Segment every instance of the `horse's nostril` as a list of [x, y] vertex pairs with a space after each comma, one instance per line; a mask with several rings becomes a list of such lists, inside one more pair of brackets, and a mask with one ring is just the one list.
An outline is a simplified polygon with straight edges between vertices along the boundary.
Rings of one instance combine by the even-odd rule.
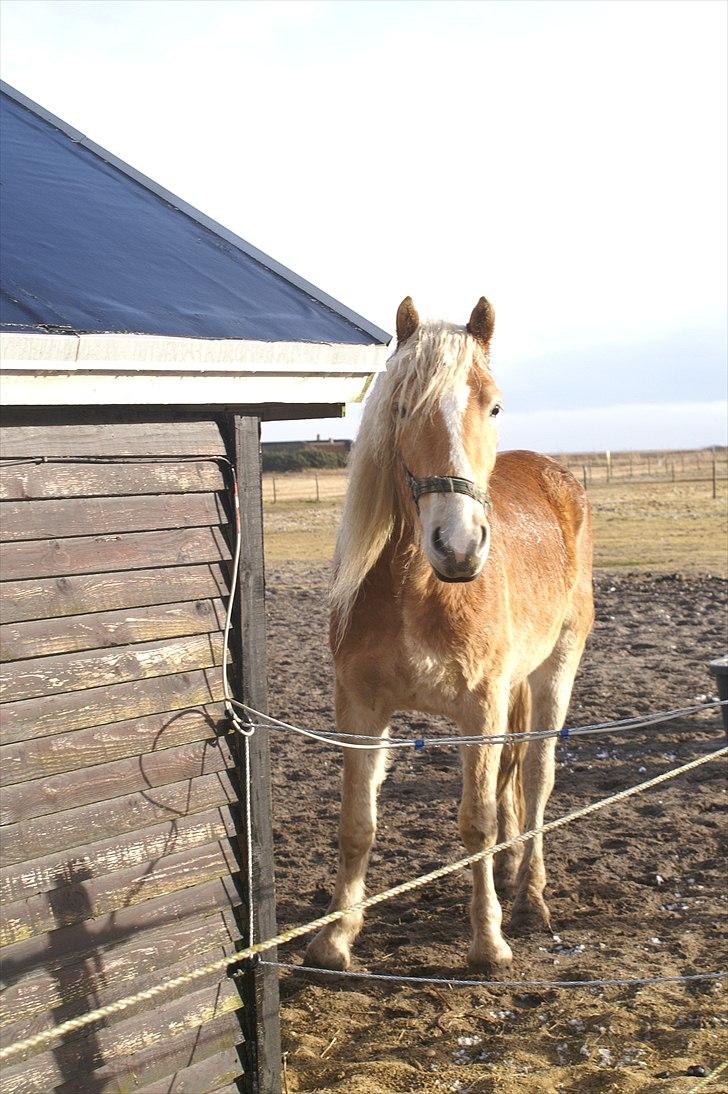
[[435, 529], [432, 535], [432, 544], [435, 551], [442, 555], [446, 554], [446, 548], [441, 537], [441, 529], [438, 525]]
[[487, 526], [482, 526], [481, 529], [480, 548], [484, 547], [487, 537]]

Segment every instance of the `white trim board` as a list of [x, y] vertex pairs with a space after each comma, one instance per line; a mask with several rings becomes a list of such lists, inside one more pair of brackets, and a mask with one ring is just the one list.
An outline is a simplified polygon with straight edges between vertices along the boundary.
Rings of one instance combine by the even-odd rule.
[[383, 346], [191, 339], [141, 335], [0, 333], [0, 404], [18, 406], [170, 403], [179, 406], [203, 406], [250, 403], [341, 403], [361, 400], [375, 374], [385, 369], [387, 349]]
[[388, 352], [386, 347], [335, 343], [267, 342], [230, 339], [201, 339], [135, 334], [52, 334], [0, 332], [0, 369], [41, 370], [130, 371], [165, 370], [185, 372], [238, 372], [316, 374], [352, 373], [372, 374], [383, 370]]
[[370, 376], [339, 374], [332, 376], [301, 375], [211, 374], [148, 371], [144, 373], [59, 371], [36, 372], [0, 371], [0, 403], [7, 407], [78, 406], [140, 406], [161, 405], [190, 409], [254, 406], [269, 404], [298, 406], [353, 403], [362, 399], [369, 385]]

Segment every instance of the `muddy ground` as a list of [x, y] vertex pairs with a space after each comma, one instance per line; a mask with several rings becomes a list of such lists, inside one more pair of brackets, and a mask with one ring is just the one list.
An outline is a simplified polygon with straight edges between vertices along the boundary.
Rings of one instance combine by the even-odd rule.
[[[714, 1068], [728, 1053], [728, 1027], [724, 986], [714, 983], [587, 989], [524, 989], [424, 987], [283, 973], [281, 984], [286, 1091], [386, 1094], [390, 1092], [530, 1092], [688, 1091], [700, 1080], [687, 1074], [689, 1067]], [[547, 842], [548, 891], [555, 933], [515, 939], [512, 978], [568, 979], [681, 974], [726, 968], [725, 874], [720, 825], [727, 798], [720, 760], [552, 835]], [[724, 652], [726, 584], [714, 577], [601, 572], [596, 579], [597, 620], [575, 687], [569, 723], [578, 724], [686, 705], [716, 693], [706, 662]], [[326, 910], [334, 868], [340, 752], [299, 738], [271, 732], [279, 925], [303, 923]], [[460, 766], [455, 750], [433, 749], [397, 754], [381, 796], [379, 834], [368, 877], [372, 893], [462, 856], [456, 823]], [[280, 563], [268, 569], [270, 713], [318, 729], [332, 729], [332, 671], [326, 643], [326, 563]], [[441, 977], [467, 977], [469, 875], [464, 872], [373, 910], [355, 951], [355, 969]], [[557, 783], [547, 816], [555, 817], [725, 744], [719, 719], [713, 714], [636, 733], [572, 740], [559, 749]], [[399, 719], [398, 732], [416, 735], [444, 730], [446, 722], [423, 717]], [[279, 960], [300, 962], [305, 946], [302, 941], [281, 949]], [[728, 1089], [724, 1074], [710, 1089]]]

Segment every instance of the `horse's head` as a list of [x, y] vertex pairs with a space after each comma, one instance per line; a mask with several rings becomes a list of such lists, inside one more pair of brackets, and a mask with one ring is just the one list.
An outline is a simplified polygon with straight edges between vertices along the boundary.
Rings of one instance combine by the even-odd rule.
[[497, 441], [496, 418], [500, 410], [500, 393], [489, 370], [488, 351], [494, 323], [493, 307], [481, 296], [465, 328], [439, 323], [421, 323], [410, 297], [401, 303], [397, 315], [397, 372], [402, 380], [395, 388], [390, 412], [395, 416], [398, 472], [408, 504], [415, 506], [421, 528], [423, 548], [436, 575], [447, 582], [465, 582], [477, 577], [487, 559], [490, 543], [488, 484], [495, 461]]

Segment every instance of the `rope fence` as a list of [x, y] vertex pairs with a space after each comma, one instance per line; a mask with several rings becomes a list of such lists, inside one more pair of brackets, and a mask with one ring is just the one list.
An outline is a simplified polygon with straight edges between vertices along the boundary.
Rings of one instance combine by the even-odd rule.
[[720, 981], [728, 976], [728, 970], [706, 973], [644, 977], [621, 977], [554, 981], [545, 979], [483, 981], [485, 980], [410, 976], [402, 974], [389, 974], [369, 972], [332, 970], [290, 963], [261, 961], [261, 964], [277, 968], [285, 972], [304, 974], [321, 974], [326, 976], [392, 983], [405, 983], [451, 987], [499, 989], [504, 990], [517, 990], [571, 988], [597, 988], [607, 986], [642, 986], [658, 984], [700, 981]]
[[423, 887], [514, 846], [527, 843], [539, 835], [548, 833], [607, 807], [614, 805], [728, 754], [728, 747], [724, 747], [643, 782], [587, 805], [501, 843], [472, 854], [368, 897], [347, 907], [330, 912], [305, 924], [289, 928], [272, 937], [244, 948], [235, 954], [214, 960], [178, 976], [74, 1018], [69, 1019], [52, 1029], [45, 1030], [0, 1049], [0, 1060], [5, 1060], [53, 1042], [69, 1033], [79, 1031], [96, 1022], [121, 1013], [135, 1005], [152, 1001], [205, 976], [225, 972], [258, 955], [312, 933], [353, 913], [362, 912], [388, 900]]
[[[253, 716], [264, 721], [249, 721], [244, 724], [247, 731], [258, 729], [278, 729], [301, 735], [343, 749], [379, 750], [410, 748], [420, 751], [427, 746], [452, 746], [473, 745], [484, 746], [522, 744], [530, 741], [555, 738], [565, 741], [574, 737], [606, 733], [616, 733], [640, 729], [695, 715], [710, 710], [719, 710], [728, 704], [728, 700], [714, 700], [650, 715], [626, 717], [622, 719], [560, 729], [538, 730], [514, 734], [469, 735], [407, 738], [403, 737], [382, 737], [375, 740], [366, 735], [309, 730], [275, 718], [231, 698], [231, 705], [243, 711], [247, 718]], [[236, 718], [235, 729], [241, 724]]]

